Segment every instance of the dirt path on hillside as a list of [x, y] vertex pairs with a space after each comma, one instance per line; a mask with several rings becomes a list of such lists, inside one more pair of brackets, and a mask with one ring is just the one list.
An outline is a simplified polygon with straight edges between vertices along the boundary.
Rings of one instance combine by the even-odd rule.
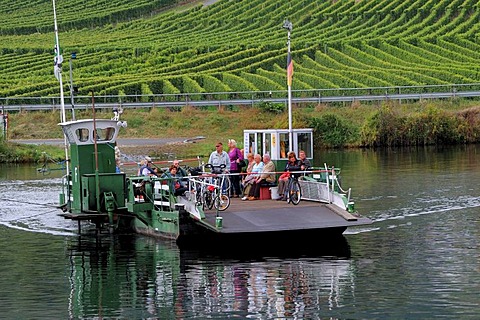
[[208, 1], [203, 1], [204, 6], [207, 6], [215, 3], [219, 1], [220, 0], [206, 0]]

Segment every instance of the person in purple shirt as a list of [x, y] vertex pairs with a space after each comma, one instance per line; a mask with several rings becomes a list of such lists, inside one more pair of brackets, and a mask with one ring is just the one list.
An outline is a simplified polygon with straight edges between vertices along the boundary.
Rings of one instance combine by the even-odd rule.
[[229, 170], [232, 175], [230, 176], [230, 180], [232, 188], [230, 192], [232, 197], [237, 198], [241, 195], [240, 178], [240, 173], [241, 169], [239, 166], [240, 161], [244, 159], [243, 155], [239, 148], [237, 148], [237, 144], [235, 140], [229, 138], [228, 143], [229, 150], [228, 153], [230, 160], [230, 170]]

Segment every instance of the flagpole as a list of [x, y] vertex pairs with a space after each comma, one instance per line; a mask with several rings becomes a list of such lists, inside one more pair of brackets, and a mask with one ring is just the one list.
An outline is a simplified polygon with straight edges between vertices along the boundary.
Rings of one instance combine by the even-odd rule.
[[[62, 66], [63, 58], [60, 51], [59, 39], [57, 21], [56, 11], [55, 0], [52, 0], [53, 4], [54, 22], [55, 44], [54, 72], [59, 82], [60, 90], [61, 115], [61, 121], [62, 123], [66, 122], [65, 108], [63, 87], [62, 72], [61, 68]], [[66, 170], [67, 174], [69, 173], [68, 146], [67, 137], [64, 134], [64, 142]]]
[[291, 58], [290, 42], [290, 37], [293, 26], [291, 22], [287, 19], [283, 23], [283, 28], [287, 29], [287, 78], [288, 104], [289, 138], [289, 151], [293, 151], [293, 142], [292, 121], [292, 99], [291, 88], [293, 72], [293, 62]]

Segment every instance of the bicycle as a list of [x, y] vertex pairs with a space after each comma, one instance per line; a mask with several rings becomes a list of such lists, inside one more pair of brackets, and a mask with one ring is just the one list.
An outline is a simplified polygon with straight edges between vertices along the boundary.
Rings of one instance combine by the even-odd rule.
[[189, 187], [195, 191], [196, 195], [195, 200], [198, 205], [202, 206], [202, 209], [211, 209], [214, 207], [220, 211], [224, 211], [229, 207], [230, 203], [230, 198], [224, 193], [220, 191], [222, 184], [225, 179], [225, 175], [222, 175], [222, 178], [218, 179], [218, 177], [200, 177], [190, 178], [189, 180], [193, 182], [193, 186]]
[[[223, 171], [226, 167], [226, 165], [224, 164], [219, 165], [205, 164], [205, 168], [206, 168], [210, 169], [212, 174], [221, 175], [221, 178], [222, 182], [220, 185], [222, 188], [222, 193], [228, 193], [231, 187], [231, 183], [229, 178], [223, 173]], [[214, 176], [213, 181], [217, 181], [219, 177], [215, 177]]]
[[[215, 187], [212, 192], [212, 196], [214, 200], [214, 206], [217, 210], [222, 211], [226, 210], [229, 207], [230, 203], [230, 197], [226, 194], [222, 192], [220, 192], [221, 184]], [[220, 181], [226, 178], [224, 176]]]
[[217, 185], [216, 187], [209, 185], [206, 189], [204, 193], [204, 202], [206, 206], [208, 209], [212, 209], [214, 207], [219, 211], [223, 211], [225, 210], [229, 207], [230, 203], [230, 198], [225, 194], [219, 192], [219, 188]]
[[301, 198], [301, 188], [298, 180], [298, 176], [296, 174], [292, 173], [291, 173], [287, 181], [287, 184], [285, 190], [285, 194], [287, 199], [287, 203], [291, 203], [295, 205], [299, 205]]
[[[209, 184], [205, 181], [206, 179], [198, 175], [194, 177], [189, 177], [189, 185], [190, 195], [193, 193], [195, 198], [195, 201], [197, 206], [201, 206], [204, 211], [209, 206], [211, 202], [209, 201], [210, 199], [211, 198], [206, 196]], [[194, 198], [190, 196], [190, 201]]]
[[[216, 176], [212, 177], [211, 185], [206, 188], [205, 195], [205, 202], [210, 210], [214, 206], [217, 210], [222, 211], [226, 210], [230, 204], [230, 197], [228, 196], [229, 180], [224, 174], [220, 174], [220, 177]], [[219, 166], [215, 166], [208, 164], [204, 167], [208, 168], [212, 168], [212, 172], [221, 172], [221, 170], [225, 168], [225, 165], [223, 164]], [[220, 170], [215, 170], [218, 168]]]

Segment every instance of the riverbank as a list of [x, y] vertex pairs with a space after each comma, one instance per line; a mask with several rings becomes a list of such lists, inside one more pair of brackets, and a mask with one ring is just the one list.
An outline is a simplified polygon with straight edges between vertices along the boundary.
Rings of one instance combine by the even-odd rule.
[[[480, 108], [477, 102], [464, 100], [419, 102], [411, 104], [400, 104], [393, 102], [382, 104], [364, 104], [358, 103], [334, 105], [305, 105], [292, 107], [293, 128], [312, 127], [315, 131], [315, 148], [371, 147], [422, 145], [463, 144], [480, 142]], [[220, 108], [215, 107], [201, 108], [185, 107], [181, 109], [156, 108], [126, 109], [121, 119], [127, 121], [128, 127], [120, 131], [119, 139], [139, 138], [144, 139], [175, 139], [164, 143], [152, 141], [151, 146], [125, 146], [130, 154], [148, 155], [160, 159], [171, 157], [187, 158], [199, 156], [208, 156], [216, 142], [234, 139], [242, 146], [244, 128], [288, 128], [288, 113], [284, 105], [265, 103], [255, 106]], [[47, 139], [62, 139], [62, 132], [58, 126], [59, 112], [43, 111], [29, 112], [9, 113], [9, 129], [7, 137], [10, 141], [35, 139], [41, 141]], [[54, 157], [63, 158], [63, 148], [49, 145], [26, 146], [22, 144], [4, 143], [0, 146], [0, 162], [38, 162], [43, 152], [47, 152]], [[76, 114], [78, 119], [93, 117], [90, 111], [78, 110]], [[111, 118], [111, 111], [100, 110], [96, 112], [98, 118]], [[183, 140], [202, 135], [204, 139], [185, 144]]]

